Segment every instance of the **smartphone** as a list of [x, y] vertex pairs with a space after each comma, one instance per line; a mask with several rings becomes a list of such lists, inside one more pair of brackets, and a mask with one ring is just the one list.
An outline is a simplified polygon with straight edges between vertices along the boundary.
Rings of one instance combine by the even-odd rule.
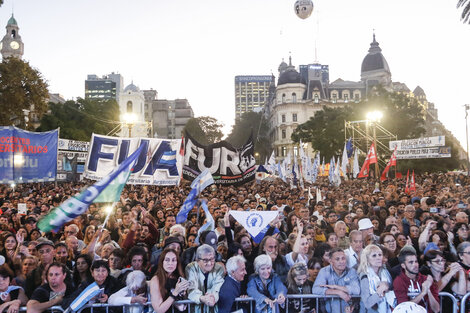
[[436, 207], [431, 207], [430, 209], [430, 213], [438, 213], [438, 208]]
[[463, 203], [459, 203], [457, 207], [460, 209], [466, 209], [467, 207], [467, 205]]

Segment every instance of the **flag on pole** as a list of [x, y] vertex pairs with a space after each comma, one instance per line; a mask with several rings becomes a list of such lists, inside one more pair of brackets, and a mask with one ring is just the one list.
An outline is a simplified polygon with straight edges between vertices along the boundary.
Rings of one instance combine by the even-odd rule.
[[396, 152], [397, 148], [395, 146], [395, 149], [382, 174], [380, 179], [381, 181], [385, 181], [388, 177], [388, 173], [391, 166], [396, 166], [397, 163], [396, 158]]
[[341, 173], [340, 164], [340, 160], [339, 157], [335, 166], [334, 175], [334, 185], [337, 187], [339, 187], [341, 183]]
[[353, 168], [353, 178], [357, 178], [357, 177], [360, 172], [360, 170], [358, 160], [358, 149], [355, 149], [354, 153]]
[[352, 138], [348, 138], [350, 139], [346, 142], [346, 146], [347, 154], [348, 159], [351, 158], [354, 151], [354, 148], [352, 142]]
[[176, 223], [180, 224], [184, 223], [187, 219], [188, 214], [191, 210], [197, 203], [199, 194], [203, 190], [208, 186], [214, 183], [213, 178], [208, 168], [207, 168], [199, 174], [193, 181], [191, 185], [191, 190], [184, 202], [179, 212], [176, 217]]
[[369, 175], [369, 168], [370, 164], [378, 163], [377, 162], [377, 158], [374, 143], [372, 143], [370, 147], [369, 151], [362, 167], [360, 172], [358, 176], [358, 178], [368, 177]]
[[245, 228], [252, 237], [255, 237], [268, 226], [269, 223], [274, 220], [279, 213], [279, 211], [242, 211], [230, 210], [229, 212], [236, 220], [239, 223]]
[[347, 144], [346, 142], [343, 151], [343, 153], [341, 163], [341, 170], [346, 180], [347, 176], [347, 167], [349, 163], [349, 161], [347, 149]]
[[86, 289], [83, 290], [80, 294], [71, 304], [67, 310], [67, 311], [76, 312], [79, 310], [88, 303], [91, 299], [95, 297], [101, 293], [101, 289], [97, 283], [93, 281], [93, 283], [89, 285]]
[[272, 153], [267, 163], [268, 165], [267, 169], [273, 174], [275, 173], [276, 166], [275, 155], [273, 150]]
[[48, 214], [38, 221], [38, 225], [39, 229], [44, 232], [54, 231], [57, 232], [66, 223], [85, 213], [89, 205], [104, 191], [105, 191], [110, 184], [119, 177], [119, 178], [109, 191], [109, 199], [119, 197], [122, 188], [130, 174], [139, 156], [143, 150], [143, 145], [142, 145], [126, 159], [114, 170], [110, 174], [86, 189], [77, 196], [68, 199], [59, 206], [55, 208]]
[[410, 187], [409, 190], [410, 188], [410, 193], [412, 192], [416, 192], [416, 187], [415, 180], [414, 169], [411, 177]]
[[322, 197], [321, 193], [321, 189], [320, 188], [316, 188], [316, 203], [317, 203], [323, 200]]
[[315, 183], [320, 170], [320, 152], [317, 152], [315, 156], [314, 163], [313, 162], [312, 178], [312, 182]]
[[405, 188], [405, 193], [410, 194], [409, 181], [409, 170], [408, 168], [406, 181]]
[[311, 199], [312, 200], [313, 199], [313, 195], [311, 193], [310, 186], [308, 189], [308, 202], [309, 204]]
[[213, 218], [207, 206], [207, 204], [205, 200], [203, 200], [202, 202], [201, 200], [201, 205], [205, 214], [206, 219], [206, 223], [199, 228], [198, 233], [196, 240], [197, 243], [199, 243], [199, 238], [201, 233], [206, 230], [210, 230], [211, 231], [215, 229], [215, 223]]

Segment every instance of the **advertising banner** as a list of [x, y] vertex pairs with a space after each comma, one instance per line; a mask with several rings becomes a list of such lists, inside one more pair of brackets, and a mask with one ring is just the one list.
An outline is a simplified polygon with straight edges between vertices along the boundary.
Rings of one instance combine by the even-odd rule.
[[183, 161], [183, 156], [181, 152], [181, 139], [132, 138], [113, 137], [93, 134], [90, 144], [90, 147], [85, 166], [85, 178], [96, 180], [102, 179], [118, 166], [140, 146], [144, 146], [143, 151], [138, 160], [127, 183], [129, 184], [148, 185], [178, 185], [180, 180]]
[[412, 139], [393, 141], [389, 141], [389, 148], [392, 152], [396, 147], [398, 151], [399, 150], [415, 149], [432, 147], [445, 146], [445, 136], [436, 136], [434, 137], [427, 137]]
[[0, 183], [18, 183], [37, 182], [54, 181], [56, 177], [57, 163], [58, 129], [47, 132], [30, 132], [11, 126], [6, 127], [0, 127]]
[[189, 135], [185, 139], [185, 151], [183, 173], [184, 178], [191, 181], [197, 177], [207, 167], [210, 171], [216, 184], [229, 185], [239, 185], [254, 180], [256, 172], [255, 169], [254, 144], [251, 136], [245, 145], [238, 149], [224, 141], [219, 142], [211, 145], [205, 146], [200, 144]]
[[432, 148], [411, 149], [401, 150], [397, 150], [397, 159], [416, 159], [437, 158], [451, 158], [451, 147], [430, 147]]

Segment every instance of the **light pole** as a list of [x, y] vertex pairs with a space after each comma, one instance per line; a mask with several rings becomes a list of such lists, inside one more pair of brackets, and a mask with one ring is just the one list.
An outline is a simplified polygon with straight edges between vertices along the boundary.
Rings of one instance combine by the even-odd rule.
[[465, 113], [466, 127], [466, 147], [467, 165], [467, 175], [470, 176], [470, 167], [469, 150], [468, 131], [468, 120], [467, 122], [468, 115], [468, 111], [470, 108], [470, 104], [466, 104], [464, 105], [465, 109]]
[[378, 165], [379, 157], [377, 149], [376, 130], [376, 124], [380, 121], [383, 116], [382, 112], [378, 111], [374, 111], [367, 113], [367, 120], [372, 122], [373, 128], [373, 142], [374, 144], [377, 161], [375, 164], [375, 177], [377, 180], [379, 173], [379, 167]]
[[132, 135], [131, 131], [134, 124], [136, 120], [136, 115], [133, 113], [126, 113], [122, 115], [122, 119], [124, 123], [128, 127], [129, 133], [129, 137], [132, 137]]

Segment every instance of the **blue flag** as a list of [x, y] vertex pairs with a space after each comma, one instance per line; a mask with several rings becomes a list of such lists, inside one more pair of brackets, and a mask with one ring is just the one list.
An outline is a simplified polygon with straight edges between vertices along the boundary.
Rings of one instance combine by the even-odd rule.
[[64, 224], [72, 220], [78, 216], [86, 212], [88, 207], [110, 184], [113, 181], [122, 173], [126, 171], [130, 172], [133, 168], [138, 159], [138, 158], [142, 151], [143, 146], [141, 145], [134, 153], [125, 160], [113, 171], [107, 176], [100, 181], [89, 187], [77, 196], [68, 199], [59, 206], [55, 208], [37, 223], [40, 230], [45, 232], [54, 231], [58, 232]]
[[101, 290], [97, 283], [93, 281], [93, 283], [89, 285], [86, 289], [82, 291], [78, 297], [72, 302], [69, 308], [69, 310], [75, 312], [79, 310], [85, 305], [93, 298], [100, 294]]
[[352, 158], [351, 157], [353, 153], [353, 149], [352, 140], [350, 137], [349, 139], [346, 143], [346, 147], [347, 155], [348, 158]]
[[201, 233], [206, 230], [210, 230], [211, 231], [215, 229], [215, 223], [213, 218], [207, 206], [207, 204], [205, 200], [204, 199], [201, 203], [202, 208], [205, 213], [206, 219], [206, 223], [200, 227], [200, 228], [198, 231], [198, 235], [196, 239], [196, 243], [199, 243], [199, 238]]
[[176, 217], [176, 223], [180, 224], [184, 223], [187, 219], [188, 214], [191, 210], [197, 203], [199, 194], [203, 190], [208, 186], [214, 183], [214, 181], [209, 169], [206, 169], [200, 173], [198, 177], [195, 178], [191, 185], [192, 190], [191, 190], [183, 204], [179, 212]]

